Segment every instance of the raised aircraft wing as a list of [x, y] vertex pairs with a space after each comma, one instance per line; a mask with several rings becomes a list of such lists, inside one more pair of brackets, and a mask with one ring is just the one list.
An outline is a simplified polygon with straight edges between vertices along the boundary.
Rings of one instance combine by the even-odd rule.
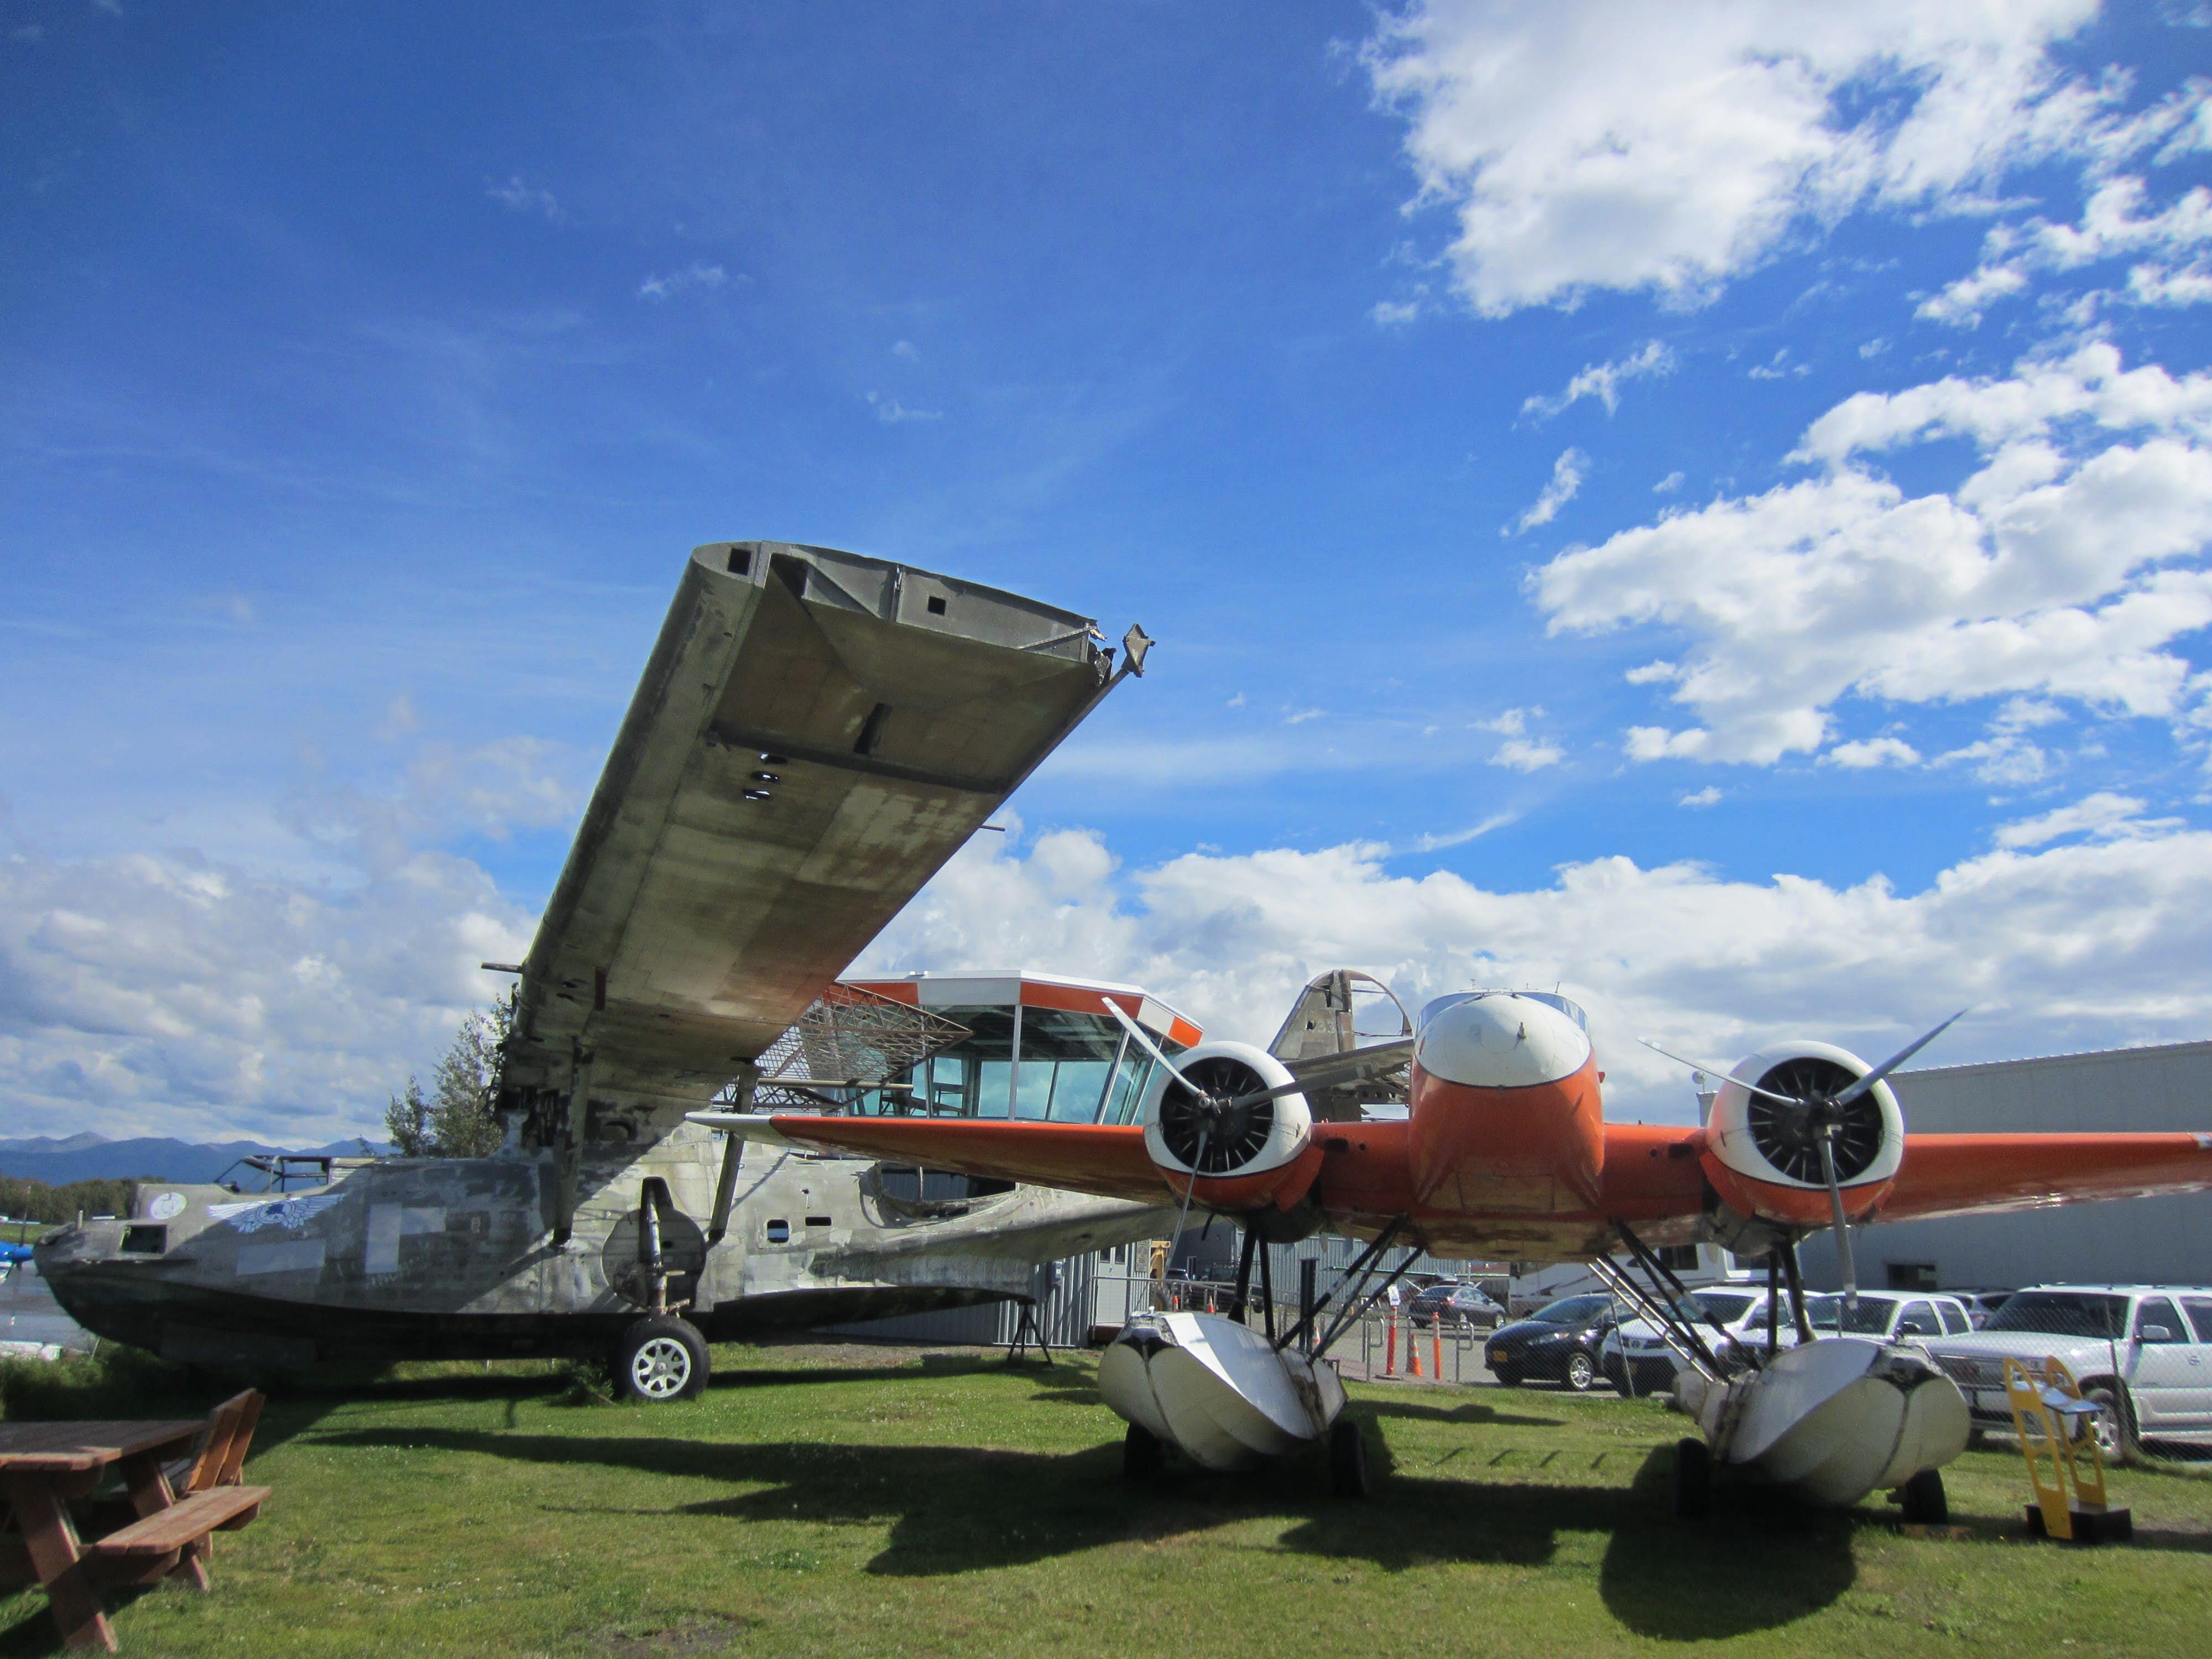
[[638, 1140], [665, 1132], [746, 1070], [1125, 674], [1140, 671], [1147, 639], [1133, 629], [1118, 674], [1091, 620], [1006, 592], [849, 553], [787, 543], [714, 543], [695, 550], [521, 970], [514, 1030], [506, 1050], [501, 1107], [527, 1111], [538, 1145], [598, 1138], [588, 1113]]

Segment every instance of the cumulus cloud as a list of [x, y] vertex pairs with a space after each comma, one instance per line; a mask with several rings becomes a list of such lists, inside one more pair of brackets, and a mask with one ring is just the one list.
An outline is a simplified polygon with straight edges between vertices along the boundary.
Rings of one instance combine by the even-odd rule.
[[[1589, 633], [1662, 623], [1692, 638], [1668, 696], [1698, 718], [1694, 726], [1631, 727], [1630, 757], [1769, 763], [1789, 753], [1817, 751], [1830, 736], [1830, 706], [1847, 693], [1905, 704], [2008, 696], [2069, 699], [2107, 713], [2176, 718], [2191, 672], [2172, 642], [2212, 622], [2212, 576], [2201, 560], [2212, 531], [2212, 375], [2124, 368], [2115, 348], [2100, 343], [1987, 380], [1948, 379], [1892, 393], [1855, 395], [1811, 423], [1792, 459], [1820, 465], [1819, 477], [1672, 515], [1559, 556], [1531, 575], [1530, 590], [1551, 630]], [[1941, 438], [1963, 439], [1978, 453], [1978, 467], [1949, 493], [1911, 495], [1875, 468], [1879, 455]], [[1987, 752], [1945, 757], [2019, 763], [2030, 749], [2014, 732], [1996, 734]]]
[[1678, 805], [1687, 808], [1700, 809], [1717, 805], [1723, 797], [1722, 791], [1716, 786], [1708, 786], [1697, 791], [1684, 793], [1679, 798]]
[[1590, 459], [1578, 448], [1571, 447], [1557, 458], [1550, 478], [1536, 501], [1519, 516], [1509, 531], [1516, 535], [1552, 521], [1561, 508], [1578, 493]]
[[1502, 315], [1530, 305], [1571, 304], [1591, 289], [1642, 289], [1692, 303], [1771, 254], [1791, 235], [1869, 204], [1904, 211], [1972, 210], [2014, 167], [2057, 156], [2100, 167], [2187, 124], [2191, 106], [2130, 116], [2120, 110], [2127, 78], [2068, 71], [2053, 53], [2095, 17], [2096, 0], [2027, 0], [2004, 6], [1930, 6], [1911, 0], [1832, 6], [1776, 0], [1710, 0], [1666, 6], [1616, 0], [1513, 9], [1478, 0], [1419, 0], [1383, 19], [1363, 54], [1377, 100], [1406, 120], [1406, 151], [1426, 200], [1449, 204], [1457, 219], [1449, 256], [1459, 292], [1481, 314]]
[[1887, 765], [1913, 766], [1922, 759], [1917, 750], [1904, 740], [1887, 736], [1847, 742], [1832, 746], [1822, 758], [1830, 763], [1850, 769], [1866, 769]]
[[1620, 387], [1625, 381], [1644, 377], [1662, 377], [1674, 372], [1678, 364], [1673, 351], [1656, 338], [1626, 357], [1601, 364], [1587, 365], [1571, 379], [1560, 394], [1548, 398], [1534, 394], [1523, 402], [1521, 414], [1540, 420], [1552, 418], [1583, 398], [1596, 398], [1610, 415], [1617, 411]]
[[1991, 230], [1982, 264], [1920, 304], [1917, 316], [1955, 325], [1975, 326], [1990, 304], [2027, 289], [2031, 270], [2068, 270], [2125, 255], [2154, 256], [2130, 273], [2125, 296], [2138, 303], [2171, 306], [2198, 302], [2212, 295], [2198, 280], [2199, 267], [2173, 268], [2212, 242], [2212, 192], [2200, 185], [2162, 209], [2145, 211], [2149, 189], [2142, 176], [2119, 176], [2103, 181], [2092, 191], [2075, 225], [2056, 224], [2040, 218]]
[[1329, 965], [1363, 965], [1393, 984], [1409, 1004], [1468, 985], [1563, 987], [1589, 1007], [1613, 1115], [1692, 1115], [1686, 1079], [1635, 1045], [1637, 1035], [1671, 1038], [1689, 1051], [1729, 1057], [1785, 1035], [1817, 1036], [1881, 1054], [1953, 1006], [1972, 1005], [1975, 1018], [1944, 1041], [1946, 1059], [1992, 1058], [2201, 1036], [2212, 1018], [2212, 993], [2199, 969], [2212, 947], [2212, 833], [2167, 828], [2027, 850], [2000, 848], [1946, 869], [1918, 891], [1901, 892], [1881, 877], [1843, 887], [1796, 876], [1738, 882], [1691, 863], [1645, 868], [1624, 857], [1564, 865], [1548, 886], [1492, 891], [1449, 872], [1391, 875], [1380, 846], [1187, 855], [1127, 874], [1093, 854], [1073, 885], [1064, 858], [1040, 863], [994, 836], [965, 848], [865, 956], [870, 970], [1030, 964], [1139, 982], [1189, 1012], [1215, 1034], [1265, 1042], [1309, 975]]
[[257, 877], [184, 854], [67, 862], [21, 855], [0, 862], [0, 1083], [15, 1133], [170, 1133], [190, 1139], [249, 1133], [289, 1144], [315, 1144], [375, 1126], [386, 1098], [441, 1050], [459, 1020], [506, 985], [477, 968], [482, 960], [516, 960], [528, 944], [531, 922], [473, 862], [419, 852], [347, 889], [329, 889]]

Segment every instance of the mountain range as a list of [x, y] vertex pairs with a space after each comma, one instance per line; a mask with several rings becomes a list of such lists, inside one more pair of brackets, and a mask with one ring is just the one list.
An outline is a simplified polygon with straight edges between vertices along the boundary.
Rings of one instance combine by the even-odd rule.
[[87, 1179], [143, 1177], [185, 1183], [213, 1182], [240, 1158], [285, 1151], [349, 1156], [392, 1153], [391, 1146], [351, 1139], [312, 1148], [281, 1148], [251, 1140], [195, 1144], [168, 1138], [110, 1139], [88, 1132], [61, 1138], [0, 1139], [0, 1174], [60, 1185]]

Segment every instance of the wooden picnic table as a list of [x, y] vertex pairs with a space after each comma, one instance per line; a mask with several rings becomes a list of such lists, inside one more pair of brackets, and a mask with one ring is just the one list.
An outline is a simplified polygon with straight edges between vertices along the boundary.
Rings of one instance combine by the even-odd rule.
[[[179, 1503], [162, 1467], [162, 1454], [187, 1445], [206, 1424], [202, 1418], [174, 1420], [0, 1423], [0, 1492], [13, 1518], [15, 1537], [0, 1537], [0, 1585], [14, 1586], [35, 1579], [45, 1586], [56, 1621], [67, 1644], [116, 1650], [115, 1639], [86, 1548], [69, 1510], [70, 1500], [89, 1495], [112, 1466], [124, 1476], [132, 1509], [142, 1522]], [[186, 1553], [173, 1570], [164, 1559], [161, 1571], [188, 1571], [200, 1588], [205, 1588], [205, 1569], [197, 1555]]]

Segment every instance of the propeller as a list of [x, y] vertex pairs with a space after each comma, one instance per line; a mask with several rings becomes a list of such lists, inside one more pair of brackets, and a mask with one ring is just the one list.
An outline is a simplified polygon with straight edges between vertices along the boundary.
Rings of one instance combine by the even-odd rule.
[[1186, 1071], [1174, 1063], [1139, 1024], [1109, 998], [1106, 1006], [1146, 1051], [1151, 1054], [1182, 1090], [1182, 1097], [1170, 1095], [1162, 1103], [1159, 1129], [1169, 1150], [1187, 1164], [1194, 1176], [1227, 1173], [1258, 1153], [1273, 1127], [1273, 1100], [1297, 1091], [1296, 1086], [1241, 1091], [1253, 1078], [1251, 1068], [1227, 1056], [1203, 1057]]
[[[1851, 1142], [1854, 1175], [1869, 1161], [1879, 1144], [1879, 1126], [1850, 1109], [1896, 1069], [1969, 1012], [1962, 1008], [1840, 1089], [1832, 1089], [1828, 1079], [1842, 1071], [1832, 1062], [1807, 1059], [1790, 1063], [1768, 1073], [1759, 1085], [1729, 1079], [1769, 1107], [1764, 1113], [1753, 1107], [1753, 1127], [1763, 1131], [1761, 1149], [1773, 1163], [1800, 1180], [1809, 1181], [1816, 1166], [1828, 1194], [1846, 1310], [1856, 1311], [1857, 1283], [1837, 1159], [1838, 1140]], [[1644, 1044], [1670, 1060], [1717, 1077], [1728, 1078], [1727, 1069], [1701, 1064], [1672, 1054], [1645, 1040]], [[1784, 1075], [1802, 1091], [1787, 1095], [1761, 1085]]]

